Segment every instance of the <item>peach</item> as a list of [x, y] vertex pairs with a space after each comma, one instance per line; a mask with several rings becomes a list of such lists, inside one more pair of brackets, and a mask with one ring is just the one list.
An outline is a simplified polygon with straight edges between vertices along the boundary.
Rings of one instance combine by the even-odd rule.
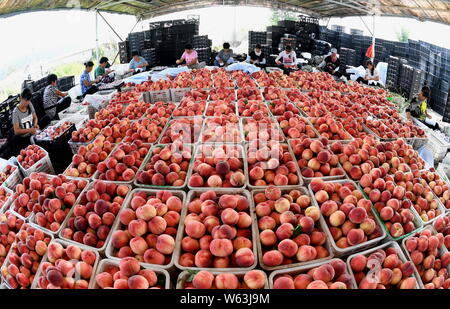
[[333, 213], [332, 213], [329, 219], [331, 225], [336, 227], [342, 225], [345, 221], [346, 217], [344, 212], [339, 210]]
[[215, 277], [214, 284], [215, 282], [215, 287], [218, 289], [237, 289], [239, 285], [239, 283], [238, 279], [235, 274], [227, 273], [221, 273]]
[[367, 213], [365, 209], [361, 207], [356, 207], [351, 210], [348, 215], [349, 219], [352, 223], [358, 224], [362, 223], [367, 216]]
[[107, 272], [102, 272], [97, 275], [95, 279], [98, 286], [103, 289], [110, 287], [113, 287], [113, 279], [111, 274]]
[[350, 262], [350, 266], [351, 266], [353, 271], [355, 272], [359, 272], [363, 271], [366, 267], [367, 263], [367, 258], [363, 255], [359, 254], [352, 258]]
[[275, 289], [295, 289], [294, 282], [292, 278], [284, 276], [280, 276], [274, 280], [273, 287]]
[[245, 237], [239, 236], [233, 240], [233, 247], [235, 251], [241, 248], [247, 248], [251, 249], [252, 248], [252, 244], [251, 240]]
[[307, 274], [298, 274], [294, 279], [294, 285], [296, 289], [306, 289], [307, 287], [313, 280], [311, 276]]
[[155, 249], [154, 248], [150, 248], [145, 251], [143, 258], [145, 263], [155, 264], [162, 265], [165, 263], [165, 259], [164, 255]]
[[362, 243], [364, 240], [365, 235], [363, 230], [361, 229], [353, 229], [351, 230], [350, 230], [347, 236], [347, 241], [350, 246], [353, 246]]
[[175, 241], [173, 237], [169, 235], [165, 234], [163, 234], [158, 236], [156, 245], [156, 249], [160, 252], [167, 255], [172, 253], [174, 251], [175, 245]]
[[301, 262], [305, 262], [310, 261], [316, 259], [317, 255], [317, 252], [315, 248], [311, 246], [307, 245], [304, 245], [300, 247], [296, 255], [297, 259]]
[[241, 248], [236, 251], [235, 256], [235, 260], [236, 264], [240, 267], [249, 267], [253, 265], [255, 261], [255, 257], [252, 250], [248, 248]]
[[197, 273], [194, 277], [192, 281], [193, 286], [198, 289], [208, 289], [212, 288], [212, 286], [214, 279], [214, 275], [207, 271], [202, 270]]
[[283, 261], [283, 257], [282, 253], [276, 250], [270, 250], [272, 251], [268, 251], [263, 254], [263, 263], [267, 266], [272, 267], [281, 265]]
[[239, 221], [239, 215], [235, 210], [230, 208], [227, 208], [223, 210], [221, 214], [221, 219], [224, 224], [232, 225], [236, 225]]
[[320, 280], [317, 280], [313, 281], [308, 285], [306, 289], [328, 289], [328, 287], [326, 283]]
[[278, 251], [280, 251], [284, 256], [288, 257], [292, 257], [296, 254], [298, 250], [298, 246], [293, 240], [289, 239], [283, 239], [278, 245]]
[[233, 245], [230, 239], [215, 239], [211, 241], [210, 246], [210, 250], [213, 255], [219, 257], [225, 257], [230, 255], [233, 251]]
[[277, 228], [276, 233], [277, 236], [279, 240], [282, 240], [290, 238], [292, 236], [294, 229], [293, 225], [289, 223], [283, 223]]
[[265, 196], [270, 200], [274, 201], [278, 200], [281, 196], [281, 190], [278, 188], [274, 186], [268, 186], [265, 190]]
[[140, 275], [135, 275], [128, 278], [128, 285], [130, 289], [147, 289], [149, 288], [149, 284], [145, 277]]
[[335, 274], [334, 268], [329, 264], [326, 264], [322, 265], [315, 270], [313, 274], [313, 279], [316, 280], [321, 280], [325, 282], [329, 282], [330, 281], [334, 278]]
[[260, 289], [264, 288], [265, 284], [265, 273], [260, 270], [251, 270], [244, 275], [244, 282], [247, 286], [248, 288], [253, 289]]
[[271, 230], [269, 229], [265, 229], [267, 230], [263, 230], [260, 234], [260, 240], [263, 245], [268, 247], [273, 246], [275, 245], [277, 241], [277, 237], [275, 233]]
[[121, 259], [119, 264], [119, 268], [122, 274], [125, 276], [129, 277], [134, 275], [138, 273], [140, 269], [139, 261], [134, 258], [130, 257], [126, 257], [122, 259]]
[[417, 280], [413, 277], [409, 277], [409, 278], [404, 279], [401, 283], [399, 288], [402, 289], [416, 289]]

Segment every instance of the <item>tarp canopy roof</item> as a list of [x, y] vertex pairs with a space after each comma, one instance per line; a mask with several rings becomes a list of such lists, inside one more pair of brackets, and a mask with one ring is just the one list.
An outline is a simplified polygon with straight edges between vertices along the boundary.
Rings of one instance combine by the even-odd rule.
[[371, 15], [376, 14], [382, 16], [409, 17], [418, 19], [422, 21], [432, 21], [446, 24], [450, 24], [450, 1], [446, 0], [367, 0], [363, 1], [357, 0], [232, 0], [101, 0], [95, 1], [79, 0], [0, 0], [0, 17], [3, 17], [25, 12], [58, 9], [70, 9], [97, 10], [119, 13], [129, 14], [144, 18], [149, 18], [178, 11], [206, 7], [216, 5], [245, 5], [284, 9], [320, 18]]

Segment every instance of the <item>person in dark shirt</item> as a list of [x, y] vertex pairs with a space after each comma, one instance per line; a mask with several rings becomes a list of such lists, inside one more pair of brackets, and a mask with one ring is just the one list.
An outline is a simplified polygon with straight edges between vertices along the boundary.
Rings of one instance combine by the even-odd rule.
[[257, 44], [254, 50], [250, 52], [249, 57], [249, 62], [254, 65], [262, 68], [266, 66], [266, 56], [263, 52], [260, 44]]
[[339, 71], [340, 61], [337, 55], [337, 50], [334, 48], [331, 49], [331, 54], [325, 58], [321, 64], [320, 63], [319, 68], [323, 68], [323, 71], [328, 73], [341, 79], [342, 75]]

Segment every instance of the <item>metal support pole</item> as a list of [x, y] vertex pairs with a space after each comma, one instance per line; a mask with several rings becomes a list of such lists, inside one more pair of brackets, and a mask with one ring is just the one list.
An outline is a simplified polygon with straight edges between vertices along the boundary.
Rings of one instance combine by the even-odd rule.
[[[375, 30], [376, 20], [376, 16], [377, 15], [373, 14], [373, 20], [372, 37], [373, 54], [375, 57], [375, 51], [376, 53], [375, 46]], [[371, 58], [372, 62], [374, 61], [374, 58]]]
[[95, 24], [96, 30], [96, 57], [97, 59], [95, 60], [99, 60], [99, 41], [98, 24], [98, 10], [95, 10], [95, 22], [96, 26]]

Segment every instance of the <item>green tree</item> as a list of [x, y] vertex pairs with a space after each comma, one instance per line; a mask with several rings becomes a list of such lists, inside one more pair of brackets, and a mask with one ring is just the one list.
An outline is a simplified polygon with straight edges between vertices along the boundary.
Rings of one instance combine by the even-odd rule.
[[409, 29], [407, 29], [403, 27], [401, 27], [400, 31], [397, 31], [396, 34], [397, 38], [399, 42], [404, 42], [404, 43], [408, 42], [409, 36], [410, 38], [410, 33]]
[[274, 10], [276, 9], [272, 10], [271, 22], [273, 25], [277, 25], [278, 21], [285, 20], [292, 20], [296, 21], [298, 18], [297, 19], [297, 14], [293, 12], [282, 10]]

